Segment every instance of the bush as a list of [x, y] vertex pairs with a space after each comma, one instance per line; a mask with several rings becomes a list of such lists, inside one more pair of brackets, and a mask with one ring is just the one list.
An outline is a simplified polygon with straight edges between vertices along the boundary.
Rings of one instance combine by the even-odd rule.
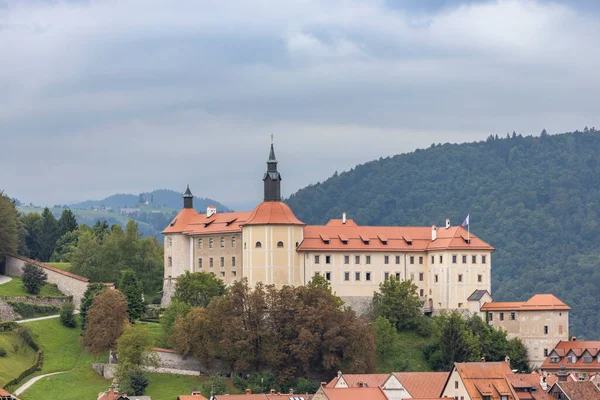
[[18, 336], [22, 341], [24, 343], [28, 345], [37, 352], [39, 350], [39, 346], [35, 343], [34, 338], [30, 330], [27, 326], [21, 325], [16, 330], [16, 332]]
[[139, 368], [134, 368], [136, 369], [131, 370], [126, 378], [127, 382], [124, 383], [123, 387], [126, 388], [126, 393], [136, 396], [143, 396], [147, 387], [150, 382], [143, 369]]
[[226, 381], [224, 377], [216, 375], [214, 375], [207, 380], [201, 384], [200, 389], [201, 394], [207, 398], [209, 398], [213, 395], [225, 394], [226, 390]]
[[73, 328], [77, 326], [76, 320], [74, 314], [74, 307], [72, 303], [70, 302], [66, 302], [62, 307], [60, 311], [60, 319], [62, 324], [67, 327]]
[[0, 348], [0, 357], [5, 357], [7, 356], [7, 352], [6, 349], [2, 348]]
[[27, 263], [23, 270], [23, 274], [22, 279], [23, 285], [28, 293], [33, 294], [39, 294], [41, 289], [47, 282], [47, 274], [39, 267], [33, 264]]
[[55, 306], [38, 305], [29, 303], [17, 302], [7, 302], [13, 309], [16, 312], [25, 318], [32, 318], [40, 316], [53, 315], [57, 314], [59, 312], [59, 308]]

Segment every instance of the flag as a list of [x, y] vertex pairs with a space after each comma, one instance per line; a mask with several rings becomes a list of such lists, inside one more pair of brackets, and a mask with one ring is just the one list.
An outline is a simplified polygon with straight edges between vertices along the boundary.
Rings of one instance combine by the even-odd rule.
[[467, 215], [466, 219], [462, 222], [461, 226], [464, 227], [469, 225], [469, 215]]

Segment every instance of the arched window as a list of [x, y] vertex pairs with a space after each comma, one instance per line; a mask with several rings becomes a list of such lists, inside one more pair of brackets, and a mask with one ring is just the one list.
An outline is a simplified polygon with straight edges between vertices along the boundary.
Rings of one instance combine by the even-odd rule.
[[262, 246], [261, 242], [259, 241], [257, 241], [255, 247], [257, 248], [261, 248]]
[[283, 243], [284, 242], [280, 241], [277, 243], [277, 247], [280, 248], [284, 247]]

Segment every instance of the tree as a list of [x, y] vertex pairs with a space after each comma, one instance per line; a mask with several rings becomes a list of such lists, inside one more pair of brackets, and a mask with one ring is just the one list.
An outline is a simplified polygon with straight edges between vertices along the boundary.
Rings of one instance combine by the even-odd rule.
[[101, 270], [101, 266], [99, 262], [101, 246], [98, 240], [92, 231], [85, 231], [80, 234], [77, 244], [72, 248], [71, 255], [71, 260], [74, 272], [88, 278], [92, 281], [102, 281], [103, 272]]
[[50, 261], [55, 262], [71, 262], [72, 251], [76, 247], [79, 237], [82, 231], [78, 229], [66, 233], [59, 238], [56, 243], [55, 249], [51, 257]]
[[187, 304], [183, 303], [176, 299], [172, 299], [168, 306], [161, 317], [160, 322], [162, 329], [163, 333], [163, 337], [167, 343], [171, 340], [169, 338], [173, 335], [173, 331], [176, 320], [180, 316], [185, 317], [190, 311], [192, 307]]
[[39, 235], [40, 245], [40, 250], [38, 255], [41, 261], [49, 261], [57, 242], [59, 235], [58, 222], [50, 210], [46, 207], [42, 213], [41, 217], [40, 236]]
[[218, 395], [225, 394], [227, 389], [225, 377], [214, 375], [207, 380], [202, 383], [200, 387], [200, 391], [203, 396], [210, 399], [213, 395]]
[[17, 210], [14, 204], [4, 193], [0, 191], [0, 261], [3, 260], [6, 255], [16, 253], [19, 245], [19, 235], [17, 219], [18, 215]]
[[124, 326], [128, 319], [127, 308], [127, 300], [121, 292], [116, 290], [106, 290], [99, 294], [95, 297], [87, 314], [87, 326], [84, 335], [84, 345], [94, 354], [99, 354], [110, 349], [114, 349], [117, 341], [123, 331]]
[[138, 396], [143, 396], [148, 385], [149, 385], [150, 381], [146, 373], [142, 368], [136, 367], [129, 371], [125, 379], [120, 379], [120, 386], [123, 391], [131, 395]]
[[28, 293], [33, 294], [38, 294], [43, 286], [47, 283], [47, 274], [39, 267], [35, 265], [30, 263], [26, 263], [23, 269], [23, 273], [22, 278], [23, 285]]
[[222, 280], [218, 279], [214, 274], [203, 272], [191, 273], [187, 270], [184, 275], [180, 275], [176, 281], [175, 292], [173, 298], [178, 300], [191, 306], [199, 306], [206, 307], [214, 296], [222, 296], [225, 292], [225, 286]]
[[375, 293], [373, 298], [375, 311], [377, 315], [387, 319], [399, 330], [408, 330], [416, 328], [423, 317], [423, 301], [421, 301], [417, 292], [418, 288], [411, 280], [402, 281], [392, 278], [380, 284], [379, 291]]
[[510, 365], [511, 369], [515, 369], [519, 371], [519, 373], [528, 373], [530, 370], [529, 365], [529, 361], [526, 348], [520, 338], [513, 338], [508, 342], [509, 346], [509, 350], [508, 354], [510, 358]]
[[29, 214], [21, 216], [20, 219], [22, 225], [25, 231], [25, 244], [29, 252], [29, 257], [33, 259], [40, 259], [39, 255], [40, 251], [40, 247], [41, 225], [42, 219], [40, 213], [29, 213]]
[[442, 371], [446, 371], [451, 369], [455, 362], [477, 361], [481, 355], [476, 336], [469, 329], [467, 323], [461, 314], [457, 311], [436, 316], [437, 333], [436, 338], [428, 346], [424, 352], [427, 359], [434, 370]]
[[145, 305], [143, 299], [143, 295], [141, 286], [135, 274], [132, 270], [125, 270], [119, 285], [119, 290], [124, 294], [127, 299], [128, 305], [128, 310], [130, 322], [133, 322], [141, 317], [145, 311]]
[[77, 326], [76, 320], [74, 314], [74, 307], [72, 303], [70, 302], [65, 302], [61, 308], [60, 314], [60, 318], [61, 322], [64, 326], [72, 328]]
[[96, 296], [106, 290], [108, 289], [104, 284], [100, 283], [93, 283], [88, 285], [88, 286], [81, 301], [80, 308], [81, 326], [84, 331], [87, 325], [87, 313], [93, 302]]
[[78, 228], [78, 224], [75, 216], [70, 209], [64, 209], [58, 221], [59, 234], [57, 235], [60, 237], [70, 232], [74, 231]]
[[135, 366], [140, 367], [158, 367], [158, 357], [152, 350], [154, 343], [152, 333], [149, 328], [143, 325], [127, 325], [122, 334], [118, 339], [117, 346], [118, 366], [127, 367]]
[[375, 355], [377, 364], [379, 368], [383, 367], [390, 367], [389, 362], [395, 358], [397, 354], [398, 344], [398, 334], [394, 325], [393, 325], [385, 318], [381, 316], [378, 316], [372, 326], [375, 334], [376, 342], [376, 350]]

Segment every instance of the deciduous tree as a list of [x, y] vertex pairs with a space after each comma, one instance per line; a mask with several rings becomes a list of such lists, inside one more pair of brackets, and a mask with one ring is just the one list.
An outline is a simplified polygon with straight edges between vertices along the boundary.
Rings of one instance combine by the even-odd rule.
[[95, 297], [87, 314], [87, 325], [84, 336], [84, 344], [93, 354], [99, 354], [110, 349], [114, 349], [118, 338], [120, 337], [128, 318], [127, 309], [127, 300], [121, 292], [116, 290], [106, 290], [99, 294]]
[[92, 304], [95, 297], [107, 289], [105, 285], [101, 283], [93, 283], [88, 285], [88, 286], [81, 301], [80, 307], [81, 327], [85, 330], [87, 323], [87, 315], [88, 311]]
[[0, 191], [0, 260], [2, 260], [7, 254], [16, 253], [19, 245], [19, 236], [17, 219], [18, 215], [16, 208], [12, 200], [9, 199], [4, 193]]
[[176, 281], [175, 292], [173, 298], [178, 300], [191, 306], [199, 306], [206, 307], [214, 296], [222, 296], [225, 292], [225, 286], [222, 280], [218, 279], [214, 274], [203, 272], [190, 273], [188, 270], [184, 275], [180, 275]]
[[423, 317], [423, 301], [421, 301], [417, 292], [418, 288], [411, 280], [402, 281], [392, 278], [380, 284], [379, 291], [375, 293], [373, 298], [375, 311], [378, 315], [387, 319], [399, 330], [408, 330], [416, 328]]

